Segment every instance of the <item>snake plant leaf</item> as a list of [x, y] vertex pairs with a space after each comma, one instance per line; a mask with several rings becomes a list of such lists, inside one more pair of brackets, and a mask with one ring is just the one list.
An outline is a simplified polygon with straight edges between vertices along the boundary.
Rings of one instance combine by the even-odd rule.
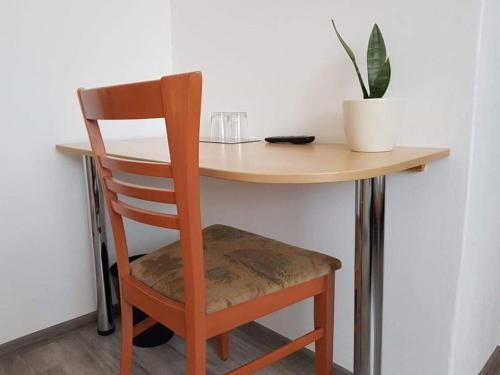
[[369, 41], [367, 53], [367, 59], [368, 79], [371, 97], [373, 96], [373, 92], [375, 83], [379, 75], [381, 70], [387, 59], [385, 43], [381, 32], [377, 24], [375, 24], [372, 30]]
[[363, 93], [363, 97], [366, 99], [369, 98], [369, 95], [365, 85], [362, 78], [360, 71], [356, 62], [356, 59], [354, 54], [351, 49], [341, 36], [337, 29], [337, 28], [333, 19], [332, 20], [332, 24], [336, 34], [340, 42], [344, 48], [352, 62], [356, 71], [361, 88]]
[[389, 85], [390, 80], [391, 76], [391, 70], [390, 59], [388, 58], [381, 67], [379, 71], [377, 76], [372, 84], [370, 84], [370, 98], [382, 98], [384, 95]]

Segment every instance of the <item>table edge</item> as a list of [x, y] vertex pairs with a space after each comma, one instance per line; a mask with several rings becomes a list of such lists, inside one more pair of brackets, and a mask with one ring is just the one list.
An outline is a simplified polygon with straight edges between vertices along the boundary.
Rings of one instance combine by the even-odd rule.
[[[450, 155], [450, 148], [434, 148], [435, 153], [421, 157], [419, 157], [386, 167], [382, 167], [366, 170], [352, 171], [330, 172], [318, 174], [291, 174], [281, 175], [239, 172], [200, 167], [200, 176], [232, 181], [257, 183], [276, 184], [312, 184], [350, 181], [373, 178], [374, 177], [388, 175], [400, 172], [412, 170], [416, 168], [425, 166], [427, 163], [445, 158]], [[91, 150], [76, 149], [64, 144], [57, 144], [55, 149], [67, 155], [74, 156], [92, 155]], [[421, 172], [423, 169], [413, 172]], [[120, 156], [111, 154], [111, 156]], [[148, 160], [146, 159], [137, 159], [140, 160]]]

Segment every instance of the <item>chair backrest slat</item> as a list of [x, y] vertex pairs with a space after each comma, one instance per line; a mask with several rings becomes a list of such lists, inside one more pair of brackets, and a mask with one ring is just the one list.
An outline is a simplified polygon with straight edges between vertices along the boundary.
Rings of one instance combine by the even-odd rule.
[[143, 200], [171, 204], [176, 204], [175, 192], [171, 190], [151, 187], [146, 187], [122, 181], [108, 176], [105, 180], [107, 188], [112, 192]]
[[120, 201], [115, 201], [111, 201], [113, 211], [120, 215], [141, 223], [146, 224], [153, 226], [166, 228], [171, 229], [179, 229], [179, 223], [178, 216], [169, 214], [160, 213], [135, 207], [132, 206]]
[[143, 176], [170, 178], [172, 177], [172, 171], [171, 164], [169, 163], [149, 162], [124, 159], [105, 156], [100, 156], [100, 161], [103, 166], [104, 167], [113, 171], [118, 171], [126, 173], [142, 175]]
[[82, 104], [84, 115], [88, 120], [117, 120], [163, 118], [164, 112], [162, 102], [160, 80], [143, 82], [84, 90], [80, 94], [80, 99]]

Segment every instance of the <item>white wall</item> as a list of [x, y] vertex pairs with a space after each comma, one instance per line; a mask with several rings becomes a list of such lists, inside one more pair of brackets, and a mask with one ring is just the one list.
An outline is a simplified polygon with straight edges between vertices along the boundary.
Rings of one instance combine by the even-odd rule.
[[[384, 32], [393, 66], [393, 79], [388, 95], [407, 99], [407, 118], [400, 137], [400, 145], [449, 146], [453, 155], [447, 160], [434, 163], [422, 174], [404, 173], [388, 177], [384, 357], [383, 374], [473, 374], [500, 337], [499, 329], [491, 328], [498, 319], [498, 238], [495, 226], [498, 221], [495, 172], [484, 175], [481, 170], [495, 170], [498, 111], [493, 90], [498, 53], [493, 44], [499, 33], [493, 17], [500, 10], [493, 0], [486, 0], [476, 96], [473, 95], [479, 20], [479, 1], [471, 0], [354, 2], [346, 0], [212, 1], [172, 0], [174, 71], [202, 70], [204, 74], [204, 134], [208, 133], [209, 112], [220, 110], [247, 110], [254, 135], [308, 133], [316, 135], [319, 141], [344, 141], [341, 116], [341, 100], [361, 96], [352, 68], [331, 29], [329, 18], [334, 15], [343, 34], [356, 51], [362, 66], [370, 28], [376, 20]], [[6, 0], [0, 10], [1, 87], [0, 94], [3, 136], [0, 140], [0, 156], [4, 162], [0, 179], [0, 240], [4, 265], [0, 274], [0, 344], [95, 310], [95, 304], [81, 161], [60, 155], [52, 148], [55, 143], [85, 140], [86, 136], [75, 95], [75, 88], [159, 77], [171, 70], [170, 1], [151, 0], [147, 2], [90, 0], [85, 2]], [[335, 360], [345, 367], [352, 368], [353, 263], [354, 195], [352, 183], [299, 186], [272, 186], [203, 179], [202, 195], [205, 224], [221, 221], [340, 257], [345, 267], [338, 273]], [[265, 324], [291, 337], [299, 335], [311, 326], [311, 307], [305, 304], [263, 320]], [[114, 138], [165, 133], [160, 122], [136, 129], [131, 124], [104, 132]], [[161, 242], [166, 236], [132, 227], [132, 252]], [[476, 101], [473, 158], [469, 164], [474, 97]], [[467, 195], [468, 168], [472, 166], [470, 191]]]
[[452, 374], [461, 375], [477, 374], [500, 342], [500, 197], [499, 193], [500, 179], [500, 150], [498, 143], [500, 136], [500, 109], [497, 91], [500, 84], [499, 66], [500, 62], [500, 52], [498, 48], [500, 37], [500, 28], [497, 17], [500, 13], [500, 3], [495, 0], [483, 0], [482, 20], [480, 37], [475, 100], [474, 132], [472, 145], [471, 170], [467, 209], [467, 229], [465, 233], [459, 290], [459, 297], [456, 310], [454, 350], [451, 364]]
[[[78, 87], [156, 78], [171, 71], [169, 2], [162, 0], [144, 2], [116, 0], [108, 1], [89, 0], [76, 2], [62, 0], [28, 1], [3, 0], [0, 7], [0, 113], [2, 120], [2, 135], [0, 139], [0, 157], [2, 164], [0, 175], [0, 239], [2, 269], [0, 273], [0, 344], [95, 310], [95, 301], [82, 165], [81, 160], [63, 156], [54, 150], [55, 143], [86, 140], [86, 134], [75, 93]], [[149, 127], [135, 130], [130, 126], [105, 132], [114, 137], [162, 134], [163, 126], [156, 124]], [[158, 242], [158, 235], [150, 241]]]
[[[204, 74], [204, 134], [208, 133], [208, 118], [211, 111], [227, 110], [248, 111], [250, 124], [255, 136], [307, 133], [316, 135], [319, 141], [344, 141], [341, 117], [341, 100], [361, 96], [352, 67], [331, 29], [330, 16], [335, 16], [340, 29], [357, 53], [362, 66], [371, 25], [377, 20], [385, 36], [393, 68], [393, 79], [388, 95], [405, 98], [407, 102], [407, 118], [399, 140], [401, 145], [449, 146], [453, 155], [447, 160], [434, 163], [422, 174], [404, 173], [388, 177], [386, 287], [383, 374], [448, 374], [456, 291], [462, 246], [472, 112], [476, 45], [480, 2], [472, 0], [412, 1], [383, 0], [375, 2], [282, 0], [237, 2], [229, 0], [202, 2], [191, 0], [172, 0], [172, 35], [174, 71], [201, 70]], [[308, 186], [275, 186], [234, 183], [205, 179], [202, 193], [206, 224], [216, 221], [235, 225], [296, 244], [332, 254], [342, 259], [345, 267], [338, 274], [335, 354], [337, 363], [352, 369], [353, 279], [353, 185], [349, 183]], [[265, 324], [289, 336], [298, 336], [311, 326], [310, 306], [303, 305], [263, 320]]]

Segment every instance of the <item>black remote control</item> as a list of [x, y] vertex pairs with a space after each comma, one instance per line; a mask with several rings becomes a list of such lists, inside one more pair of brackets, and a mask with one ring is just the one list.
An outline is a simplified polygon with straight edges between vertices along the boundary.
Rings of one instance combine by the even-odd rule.
[[302, 144], [307, 144], [312, 142], [315, 140], [315, 136], [270, 136], [272, 137], [267, 137], [266, 136], [265, 141], [271, 143], [283, 143]]

